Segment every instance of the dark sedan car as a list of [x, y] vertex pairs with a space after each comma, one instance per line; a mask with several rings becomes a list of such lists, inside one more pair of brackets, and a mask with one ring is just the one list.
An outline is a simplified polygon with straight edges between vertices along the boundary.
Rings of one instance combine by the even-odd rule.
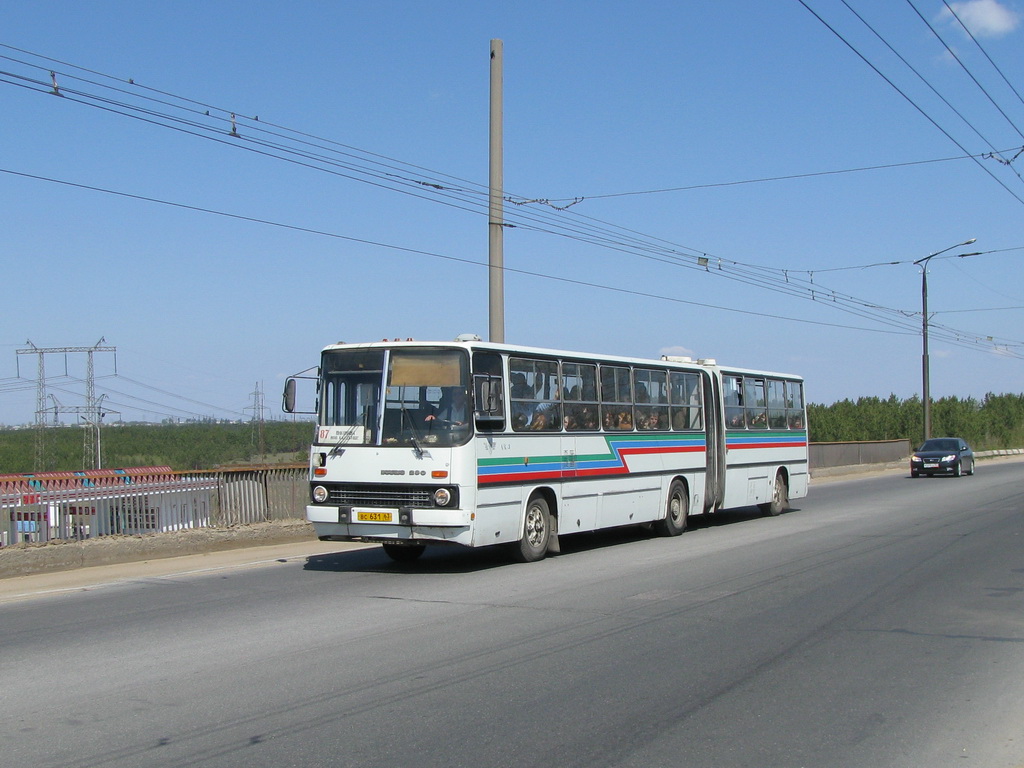
[[975, 470], [975, 461], [973, 451], [965, 441], [959, 438], [934, 438], [926, 441], [911, 457], [911, 476], [917, 478], [921, 473], [930, 476], [937, 474], [951, 474], [958, 477], [964, 474], [973, 475]]

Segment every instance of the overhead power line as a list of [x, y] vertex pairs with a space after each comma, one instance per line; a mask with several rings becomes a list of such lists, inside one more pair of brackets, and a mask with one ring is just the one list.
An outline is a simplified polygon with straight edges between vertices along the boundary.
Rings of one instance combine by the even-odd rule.
[[881, 78], [921, 115], [966, 155], [970, 156], [977, 165], [1017, 201], [1024, 204], [1024, 197], [1013, 190], [977, 157], [968, 151], [961, 142], [957, 139], [902, 89], [888, 76], [884, 73], [831, 24], [809, 6], [806, 0], [797, 0], [800, 4]]
[[[809, 299], [888, 326], [882, 329], [817, 321], [770, 313], [723, 306], [577, 279], [505, 266], [504, 271], [548, 280], [681, 304], [719, 310], [762, 318], [778, 319], [818, 326], [913, 336], [918, 334], [917, 322], [910, 313], [865, 303], [862, 307], [855, 306], [842, 294], [820, 287], [810, 288]], [[487, 263], [456, 256], [401, 246], [258, 218], [168, 201], [34, 175], [0, 168], [0, 172], [73, 187], [255, 223], [401, 252], [486, 268]], [[989, 337], [977, 337], [951, 329], [935, 325], [934, 337], [962, 346], [970, 346], [984, 343]], [[741, 281], [752, 282], [754, 278], [748, 275], [740, 277]], [[714, 273], [710, 263], [700, 269]], [[799, 287], [795, 281], [793, 293], [798, 294]], [[873, 316], [868, 310], [877, 310]], [[1008, 342], [1016, 345], [1024, 342]]]
[[942, 45], [946, 51], [957, 63], [964, 72], [984, 95], [987, 99], [1019, 136], [1024, 140], [1024, 133], [996, 101], [989, 92], [974, 75], [957, 54], [945, 41], [934, 27], [914, 4], [911, 0], [906, 0], [907, 4], [913, 9], [922, 22]]
[[960, 17], [954, 8], [945, 0], [942, 1], [948, 11], [985, 57], [993, 68], [1000, 76], [1005, 83], [1017, 97], [1018, 101], [1024, 104], [1024, 98], [1016, 87], [1011, 83], [1002, 70], [991, 57], [972, 32]]
[[[47, 78], [22, 78], [15, 83], [45, 95], [58, 91], [68, 101], [102, 109], [317, 170], [323, 171], [485, 216], [487, 211], [487, 187], [436, 172], [421, 173], [424, 168], [277, 126], [270, 130], [258, 117], [244, 118], [238, 114], [153, 89], [146, 89], [174, 100], [173, 108], [183, 114], [171, 115], [151, 106], [144, 106], [61, 86], [60, 80], [84, 81], [96, 86], [96, 82], [61, 72]], [[815, 283], [812, 272], [804, 280], [797, 271], [767, 267], [726, 259], [572, 212], [549, 213], [521, 209], [509, 216], [507, 225], [566, 238], [685, 269], [694, 270], [804, 300], [827, 303], [834, 308], [904, 333], [915, 332], [906, 312], [881, 306]], [[13, 174], [136, 199], [380, 247], [476, 264], [469, 260], [235, 214], [7, 170]], [[134, 97], [139, 84], [59, 62], [70, 67], [120, 83], [113, 91]], [[142, 96], [142, 101], [167, 107], [172, 101]], [[40, 70], [41, 66], [19, 62]]]

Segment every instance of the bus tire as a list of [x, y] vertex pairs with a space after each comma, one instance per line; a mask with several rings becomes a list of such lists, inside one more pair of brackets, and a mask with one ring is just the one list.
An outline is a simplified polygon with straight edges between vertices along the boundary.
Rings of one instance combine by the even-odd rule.
[[772, 492], [772, 500], [768, 503], [759, 505], [759, 507], [764, 514], [772, 516], [776, 516], [788, 509], [789, 505], [788, 486], [781, 470], [776, 476]]
[[551, 536], [551, 526], [552, 522], [548, 504], [542, 495], [538, 494], [531, 497], [527, 505], [522, 534], [516, 550], [517, 559], [525, 563], [534, 562], [544, 559], [547, 553]]
[[408, 563], [416, 561], [424, 552], [427, 546], [423, 545], [409, 545], [384, 543], [382, 546], [385, 553], [391, 560], [400, 563]]
[[672, 483], [669, 489], [665, 518], [653, 522], [653, 528], [658, 535], [670, 537], [681, 535], [686, 528], [688, 519], [688, 496], [685, 486], [680, 480], [676, 479]]

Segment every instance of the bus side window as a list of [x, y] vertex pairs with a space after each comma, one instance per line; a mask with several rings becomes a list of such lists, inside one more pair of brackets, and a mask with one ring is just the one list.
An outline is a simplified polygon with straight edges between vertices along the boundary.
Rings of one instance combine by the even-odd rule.
[[670, 386], [669, 395], [672, 429], [677, 430], [685, 430], [702, 429], [701, 407], [702, 403], [699, 374], [678, 372], [670, 372]]
[[787, 381], [786, 384], [786, 406], [788, 425], [790, 429], [803, 429], [805, 424], [804, 415], [804, 403], [802, 385], [800, 382]]
[[764, 379], [745, 377], [744, 381], [744, 397], [746, 408], [746, 422], [748, 427], [762, 429], [767, 426], [765, 383]]
[[666, 430], [670, 428], [669, 419], [667, 372], [663, 370], [639, 370], [634, 370], [634, 377], [636, 397], [635, 421], [638, 429], [647, 431]]
[[564, 423], [566, 431], [589, 431], [598, 429], [597, 374], [597, 366], [592, 364], [584, 364], [572, 362], [562, 362], [562, 371]]
[[741, 429], [745, 428], [743, 401], [742, 376], [723, 376], [723, 395], [725, 406], [725, 416], [727, 429]]
[[633, 401], [631, 382], [630, 369], [626, 367], [610, 366], [601, 366], [600, 372], [601, 390], [600, 394], [601, 402], [602, 426], [607, 431], [625, 431], [633, 429], [633, 419], [632, 415]]
[[474, 410], [477, 428], [489, 431], [502, 431], [505, 427], [504, 386], [502, 375], [502, 360], [499, 354], [490, 352], [476, 351], [473, 356]]
[[514, 431], [556, 431], [562, 428], [561, 403], [559, 385], [558, 365], [556, 361], [521, 358], [509, 358], [512, 427]]

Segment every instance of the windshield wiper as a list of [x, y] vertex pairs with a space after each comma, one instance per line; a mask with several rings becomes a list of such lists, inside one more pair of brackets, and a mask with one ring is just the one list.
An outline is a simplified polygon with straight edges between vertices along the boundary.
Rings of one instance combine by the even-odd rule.
[[424, 451], [417, 438], [417, 431], [412, 418], [409, 414], [403, 402], [400, 401], [400, 407], [403, 419], [403, 421], [408, 420], [411, 441], [418, 458], [422, 458]]

